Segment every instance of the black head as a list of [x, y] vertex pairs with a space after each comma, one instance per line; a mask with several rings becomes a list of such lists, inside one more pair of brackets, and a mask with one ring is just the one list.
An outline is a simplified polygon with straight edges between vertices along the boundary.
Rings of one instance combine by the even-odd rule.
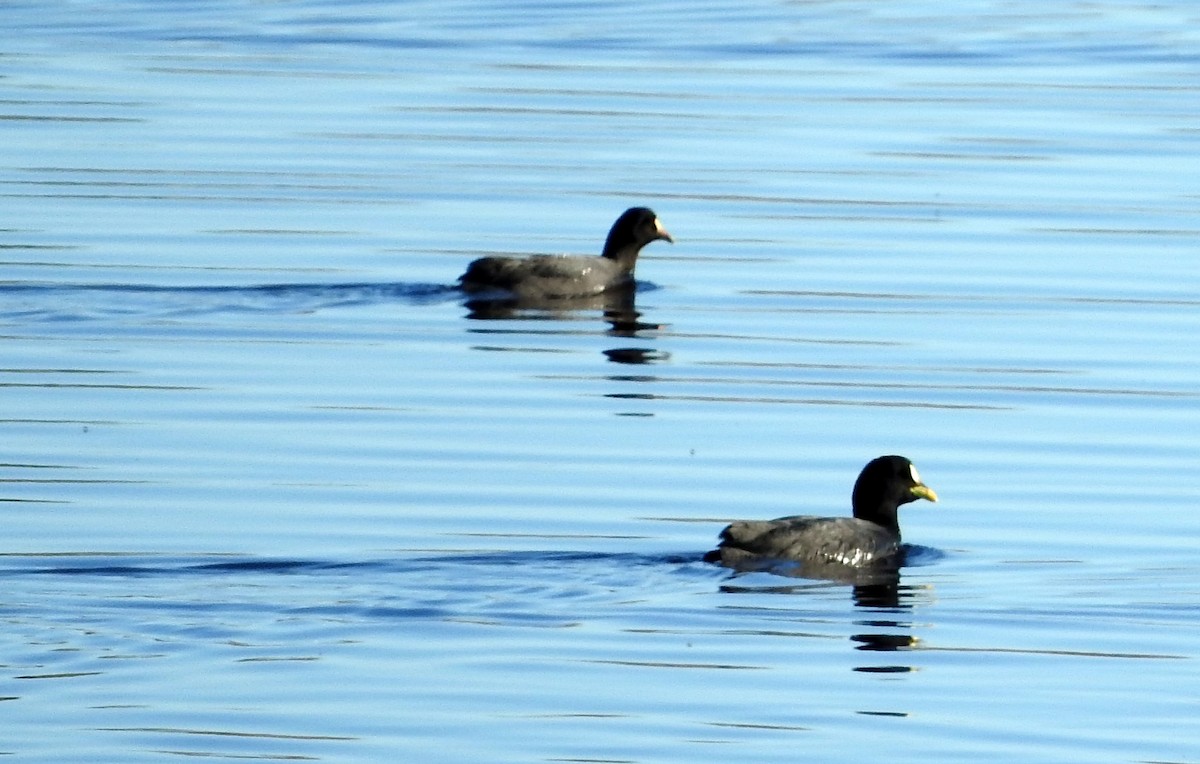
[[874, 522], [899, 534], [896, 510], [900, 505], [922, 498], [934, 502], [938, 500], [937, 494], [923, 483], [913, 463], [903, 456], [891, 455], [875, 458], [864, 467], [855, 484], [852, 497], [854, 517]]
[[635, 207], [627, 210], [616, 220], [610, 230], [602, 253], [604, 257], [620, 262], [631, 270], [641, 249], [646, 245], [656, 240], [664, 240], [673, 244], [673, 238], [662, 225], [653, 210], [643, 207]]

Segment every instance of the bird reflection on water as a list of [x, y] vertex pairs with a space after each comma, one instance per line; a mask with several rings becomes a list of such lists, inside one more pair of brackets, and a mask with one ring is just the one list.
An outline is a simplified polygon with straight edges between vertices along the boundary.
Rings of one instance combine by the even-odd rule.
[[[633, 339], [644, 339], [640, 333], [660, 331], [665, 325], [644, 321], [636, 306], [637, 286], [629, 284], [597, 294], [580, 297], [554, 298], [519, 297], [506, 293], [497, 293], [474, 297], [464, 303], [469, 312], [467, 318], [473, 320], [561, 321], [587, 319], [590, 312], [598, 312], [609, 327], [605, 332], [606, 336]], [[603, 354], [613, 363], [638, 365], [660, 362], [669, 358], [669, 353], [651, 348], [622, 346], [604, 350]]]
[[[854, 622], [862, 630], [847, 637], [857, 652], [897, 654], [919, 649], [920, 639], [913, 634], [912, 612], [931, 603], [934, 598], [934, 589], [928, 584], [907, 584], [903, 582], [902, 569], [929, 565], [945, 557], [941, 551], [926, 546], [904, 544], [900, 555], [887, 565], [868, 568], [849, 569], [844, 566], [824, 571], [824, 576], [813, 575], [819, 571], [793, 561], [775, 560], [772, 565], [765, 562], [754, 570], [743, 568], [735, 573], [733, 578], [718, 588], [722, 593], [740, 595], [764, 595], [814, 596], [847, 586], [850, 602], [863, 616]], [[852, 667], [854, 672], [900, 674], [915, 671], [915, 666], [904, 662], [896, 663], [894, 657], [884, 664], [862, 664]], [[803, 579], [794, 583], [780, 583], [780, 577]]]

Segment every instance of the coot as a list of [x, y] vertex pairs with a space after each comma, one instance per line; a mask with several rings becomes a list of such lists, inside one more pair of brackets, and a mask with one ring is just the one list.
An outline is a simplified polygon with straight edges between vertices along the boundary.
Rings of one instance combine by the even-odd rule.
[[937, 494], [922, 482], [915, 466], [904, 456], [890, 455], [876, 458], [866, 465], [856, 481], [852, 495], [853, 517], [790, 516], [768, 521], [737, 521], [722, 530], [718, 548], [707, 553], [704, 560], [740, 570], [769, 568], [778, 563], [790, 564], [798, 575], [845, 579], [845, 574], [856, 569], [895, 565], [902, 551], [897, 512], [899, 506], [917, 499], [937, 501]]
[[636, 206], [625, 211], [612, 225], [600, 256], [537, 255], [523, 258], [492, 256], [474, 260], [459, 279], [462, 289], [470, 293], [505, 291], [519, 298], [532, 299], [549, 299], [588, 296], [632, 284], [637, 258], [642, 248], [655, 240], [674, 241], [651, 209]]

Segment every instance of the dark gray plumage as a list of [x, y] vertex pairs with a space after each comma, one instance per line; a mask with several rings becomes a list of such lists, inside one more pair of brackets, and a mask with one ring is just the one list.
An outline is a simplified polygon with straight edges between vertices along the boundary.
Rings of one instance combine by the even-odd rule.
[[852, 497], [853, 517], [790, 516], [766, 521], [741, 521], [732, 523], [722, 531], [718, 548], [704, 555], [706, 561], [737, 569], [769, 569], [773, 563], [791, 563], [797, 574], [811, 577], [842, 578], [855, 569], [894, 564], [902, 549], [897, 513], [899, 506], [920, 498], [937, 501], [936, 493], [922, 483], [914, 465], [905, 457], [892, 455], [875, 458], [865, 466], [855, 484]]
[[462, 288], [469, 293], [503, 291], [519, 298], [536, 300], [585, 296], [599, 294], [607, 290], [633, 284], [637, 258], [642, 248], [654, 240], [674, 241], [651, 209], [641, 207], [627, 209], [615, 222], [609, 231], [601, 256], [573, 256], [537, 255], [521, 258], [495, 256], [480, 258], [470, 263], [465, 273], [459, 279]]

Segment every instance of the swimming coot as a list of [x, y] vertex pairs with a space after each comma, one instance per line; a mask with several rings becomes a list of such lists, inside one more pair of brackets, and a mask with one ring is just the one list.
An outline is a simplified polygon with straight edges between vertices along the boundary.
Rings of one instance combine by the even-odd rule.
[[612, 226], [600, 256], [537, 255], [521, 258], [491, 256], [473, 260], [459, 280], [463, 290], [472, 293], [503, 290], [521, 298], [537, 299], [577, 297], [599, 294], [607, 290], [632, 284], [637, 258], [642, 248], [655, 240], [674, 241], [651, 209], [636, 206], [625, 211]]
[[936, 502], [937, 494], [922, 482], [915, 466], [906, 457], [891, 455], [874, 459], [864, 467], [855, 484], [852, 495], [853, 517], [790, 516], [768, 521], [741, 521], [732, 523], [721, 532], [718, 548], [707, 553], [703, 560], [738, 569], [767, 569], [778, 563], [790, 563], [798, 575], [841, 579], [846, 571], [897, 564], [896, 559], [902, 552], [897, 512], [899, 506], [920, 498]]

